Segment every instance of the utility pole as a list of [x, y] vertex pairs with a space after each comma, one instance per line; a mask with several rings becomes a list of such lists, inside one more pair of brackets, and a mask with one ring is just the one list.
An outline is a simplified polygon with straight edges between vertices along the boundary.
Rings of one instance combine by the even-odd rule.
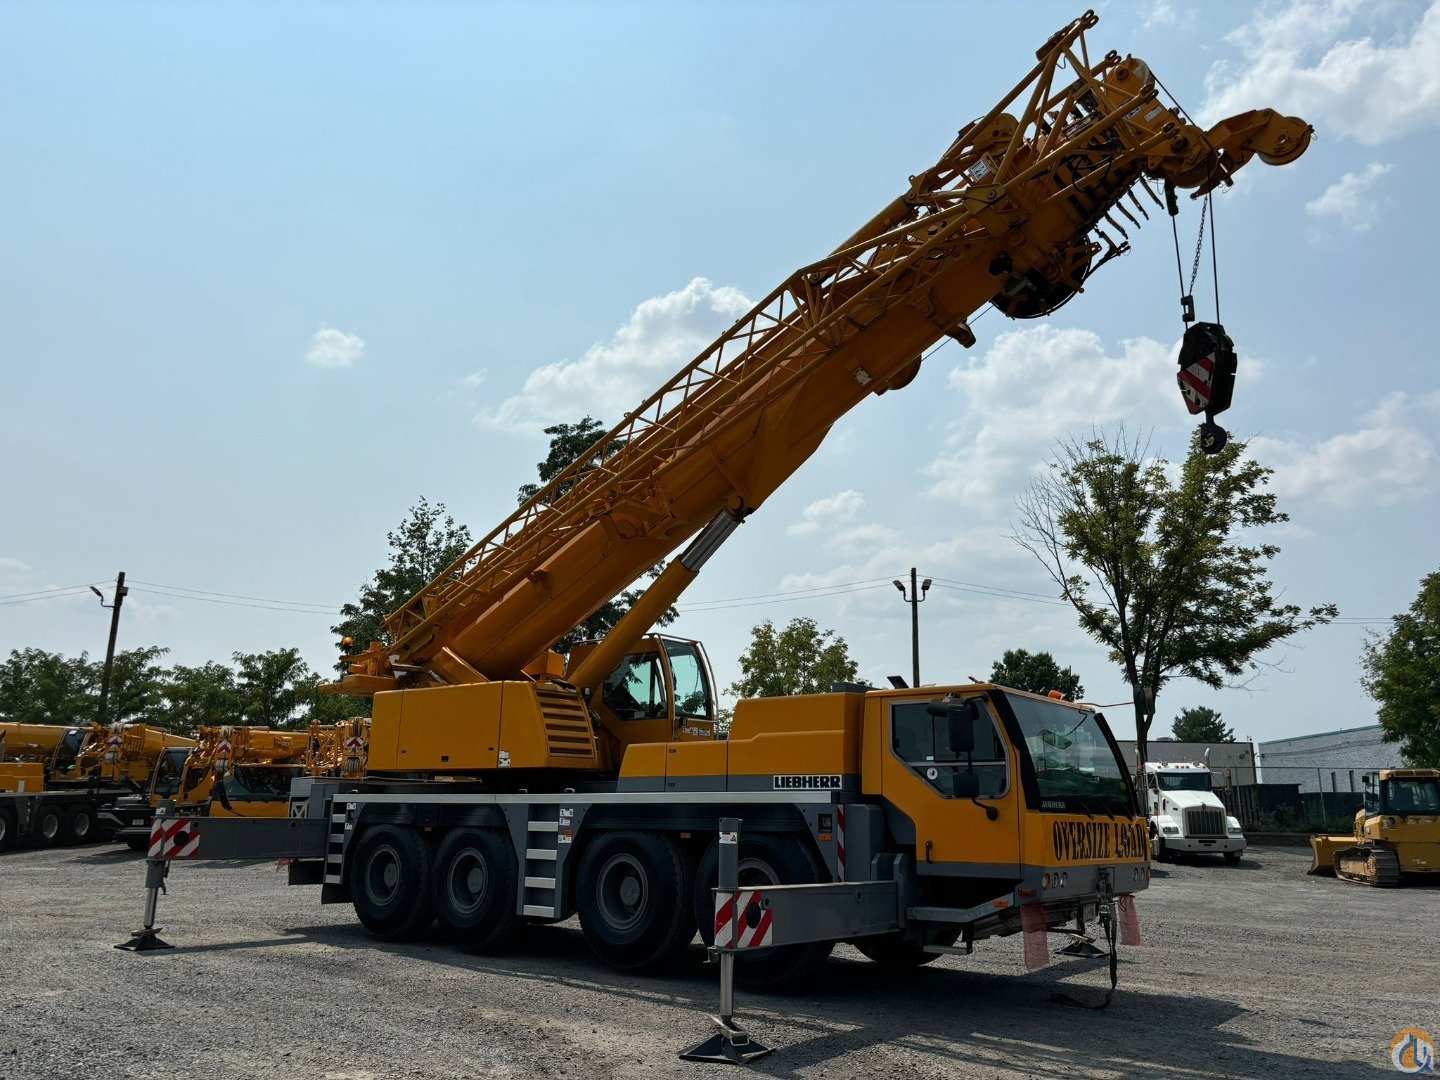
[[129, 593], [125, 583], [125, 571], [120, 571], [117, 576], [113, 604], [106, 604], [104, 594], [97, 588], [91, 585], [91, 590], [99, 597], [102, 607], [110, 609], [112, 613], [105, 661], [103, 670], [98, 711], [98, 723], [106, 724], [109, 689], [111, 680], [120, 613], [124, 597]]
[[908, 596], [905, 587], [901, 580], [897, 579], [893, 582], [905, 601], [912, 607], [912, 664], [913, 686], [918, 687], [920, 683], [919, 639], [918, 606], [925, 599], [932, 582], [928, 577], [917, 587], [917, 570], [913, 566], [910, 571], [910, 580]]

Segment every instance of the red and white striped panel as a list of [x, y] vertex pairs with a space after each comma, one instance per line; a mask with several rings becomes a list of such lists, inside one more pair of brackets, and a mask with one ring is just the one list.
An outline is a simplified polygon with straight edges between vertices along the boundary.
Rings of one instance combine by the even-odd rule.
[[[763, 894], [762, 890], [740, 890], [733, 894], [716, 894], [715, 934], [714, 945], [719, 948], [747, 949], [769, 947], [773, 937], [773, 913], [762, 904]], [[751, 926], [745, 914], [754, 907], [759, 911], [758, 920]]]
[[845, 812], [843, 805], [836, 805], [836, 828], [835, 837], [837, 861], [837, 880], [846, 881]]
[[193, 819], [177, 818], [156, 818], [152, 825], [148, 857], [165, 859], [197, 857], [200, 838], [199, 823]]

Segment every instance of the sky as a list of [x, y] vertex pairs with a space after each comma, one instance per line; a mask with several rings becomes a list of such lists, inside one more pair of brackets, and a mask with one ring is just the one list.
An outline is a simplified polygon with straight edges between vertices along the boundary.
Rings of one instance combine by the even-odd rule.
[[[85, 586], [129, 574], [119, 647], [160, 644], [178, 664], [295, 645], [318, 671], [334, 663], [333, 613], [386, 558], [386, 534], [423, 494], [481, 535], [507, 515], [548, 448], [542, 427], [590, 414], [612, 424], [794, 269], [829, 251], [887, 202], [1030, 68], [1036, 47], [1079, 12], [1079, 5], [961, 3], [53, 5], [0, 5], [0, 647], [103, 653], [109, 617]], [[1430, 370], [1440, 115], [1440, 2], [1317, 0], [1194, 5], [1111, 0], [1089, 37], [1091, 52], [1135, 53], [1204, 122], [1263, 106], [1304, 117], [1317, 131], [1307, 155], [1282, 169], [1253, 162], [1215, 202], [1221, 313], [1240, 355], [1240, 383], [1225, 425], [1268, 467], [1285, 513], [1272, 573], [1286, 602], [1339, 605], [1344, 619], [1276, 648], [1245, 687], [1216, 691], [1180, 679], [1162, 692], [1155, 734], [1184, 706], [1211, 705], [1245, 738], [1260, 740], [1374, 723], [1374, 705], [1359, 686], [1361, 645], [1436, 571], [1439, 388]], [[1013, 537], [1017, 497], [1062, 438], [1123, 423], [1174, 459], [1193, 428], [1173, 383], [1180, 316], [1170, 230], [1158, 217], [1061, 312], [1033, 323], [979, 316], [975, 348], [941, 347], [906, 390], [868, 399], [839, 422], [816, 456], [744, 524], [685, 596], [674, 632], [704, 640], [721, 686], [733, 682], [752, 625], [806, 615], [842, 635], [868, 681], [910, 671], [910, 611], [891, 582], [914, 567], [935, 582], [920, 610], [922, 681], [981, 679], [1006, 648], [1047, 649], [1079, 672], [1092, 702], [1129, 701], [1125, 682]], [[1199, 221], [1191, 203], [1178, 223], [1188, 262]], [[1134, 731], [1124, 707], [1107, 711], [1120, 738]]]

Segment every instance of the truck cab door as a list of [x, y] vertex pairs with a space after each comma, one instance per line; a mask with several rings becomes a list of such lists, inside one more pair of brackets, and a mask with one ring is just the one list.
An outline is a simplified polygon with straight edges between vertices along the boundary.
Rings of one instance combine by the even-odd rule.
[[716, 727], [716, 706], [708, 661], [700, 642], [657, 636], [643, 639], [604, 680], [590, 702], [623, 755], [624, 748], [637, 743], [665, 743], [676, 740], [713, 739]]
[[[880, 699], [867, 704], [882, 711], [879, 724], [867, 724], [867, 730], [882, 730], [887, 745], [881, 748], [881, 777], [884, 797], [913, 824], [917, 871], [921, 872], [1004, 878], [1020, 877], [1020, 806], [1019, 763], [987, 698], [980, 694], [971, 722], [973, 750], [958, 755], [949, 748], [948, 719], [929, 708], [935, 699]], [[968, 775], [979, 788], [974, 799], [964, 796]]]

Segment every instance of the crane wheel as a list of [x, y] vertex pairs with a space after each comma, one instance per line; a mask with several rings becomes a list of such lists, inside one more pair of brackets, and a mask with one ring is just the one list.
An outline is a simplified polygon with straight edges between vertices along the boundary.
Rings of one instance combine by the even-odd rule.
[[391, 825], [379, 825], [368, 828], [357, 844], [350, 873], [353, 906], [362, 924], [376, 937], [388, 941], [410, 939], [428, 928], [435, 918], [430, 887], [431, 856], [425, 841], [415, 830]]
[[29, 838], [30, 845], [37, 848], [47, 848], [55, 845], [59, 840], [62, 829], [62, 812], [57, 806], [47, 806], [42, 804], [36, 811], [32, 820]]
[[[863, 955], [883, 968], [892, 971], [903, 971], [931, 963], [944, 954], [925, 952], [921, 943], [900, 933], [861, 937], [851, 942]], [[945, 931], [934, 944], [942, 946], [953, 946], [959, 935], [959, 929]]]
[[60, 837], [61, 842], [67, 845], [78, 845], [90, 843], [96, 839], [97, 827], [94, 805], [87, 803], [81, 803], [67, 810], [63, 816]]
[[13, 845], [16, 834], [15, 814], [10, 807], [0, 806], [0, 851], [4, 851]]
[[[810, 843], [792, 835], [756, 833], [741, 837], [739, 856], [739, 884], [743, 889], [773, 885], [810, 884], [830, 879], [819, 856]], [[750, 987], [764, 988], [807, 979], [818, 970], [833, 949], [833, 940], [742, 951], [736, 955], [735, 972], [736, 980]], [[715, 913], [714, 891], [718, 882], [718, 843], [711, 842], [698, 864], [694, 892], [694, 912], [706, 947], [713, 945]]]
[[595, 955], [615, 967], [634, 970], [667, 966], [681, 958], [695, 936], [695, 925], [689, 899], [692, 883], [689, 863], [677, 842], [664, 834], [626, 831], [597, 834], [588, 842], [577, 871], [576, 904], [584, 937]]
[[434, 858], [431, 883], [431, 899], [439, 926], [450, 940], [466, 947], [492, 949], [507, 943], [517, 932], [523, 920], [515, 911], [518, 871], [516, 858], [509, 839], [498, 829], [461, 828], [453, 831], [441, 842]]

